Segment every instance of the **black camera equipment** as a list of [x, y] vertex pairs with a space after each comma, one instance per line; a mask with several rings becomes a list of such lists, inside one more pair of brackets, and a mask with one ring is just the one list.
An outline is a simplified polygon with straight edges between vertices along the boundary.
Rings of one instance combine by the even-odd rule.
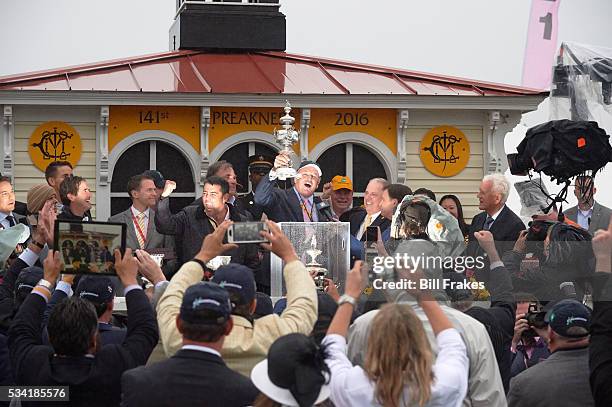
[[609, 142], [609, 135], [594, 122], [588, 121], [556, 120], [533, 127], [528, 130], [524, 139], [517, 148], [517, 153], [507, 155], [510, 172], [514, 175], [531, 175], [531, 171], [545, 174], [558, 184], [564, 184], [563, 190], [554, 196], [549, 194], [542, 190], [552, 202], [547, 208], [542, 208], [546, 214], [557, 202], [561, 203], [560, 220], [562, 220], [562, 203], [567, 202], [566, 198], [571, 179], [577, 177], [583, 180], [580, 186], [581, 195], [586, 198], [592, 198], [594, 182], [594, 177], [608, 162], [612, 161], [612, 147]]

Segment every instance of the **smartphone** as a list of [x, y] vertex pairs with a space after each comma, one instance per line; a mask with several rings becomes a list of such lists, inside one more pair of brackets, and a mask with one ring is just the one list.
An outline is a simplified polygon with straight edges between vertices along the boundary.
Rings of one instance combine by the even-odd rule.
[[125, 223], [91, 222], [56, 220], [55, 225], [54, 244], [55, 250], [60, 251], [60, 256], [63, 266], [62, 273], [71, 274], [93, 274], [116, 275], [116, 271], [114, 267], [114, 250], [119, 249], [121, 253], [125, 253], [126, 227]]
[[378, 230], [379, 230], [378, 226], [368, 226], [366, 229], [366, 242], [374, 242], [378, 241]]
[[231, 225], [227, 232], [227, 239], [228, 243], [257, 243], [268, 242], [260, 234], [261, 231], [269, 231], [265, 223], [266, 222], [239, 222]]

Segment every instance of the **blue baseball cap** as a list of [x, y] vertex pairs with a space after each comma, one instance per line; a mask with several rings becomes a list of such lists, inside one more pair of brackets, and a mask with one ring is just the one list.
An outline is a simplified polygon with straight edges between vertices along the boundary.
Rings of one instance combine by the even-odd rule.
[[[567, 299], [558, 302], [546, 313], [545, 320], [553, 331], [564, 337], [573, 338], [578, 338], [588, 336], [591, 322], [591, 311], [585, 305], [575, 300]], [[584, 328], [587, 332], [575, 333], [568, 332], [574, 327], [579, 327]]]
[[250, 304], [255, 297], [256, 290], [253, 272], [249, 267], [235, 263], [229, 263], [228, 265], [222, 266], [217, 269], [212, 279], [212, 281], [232, 293], [238, 293], [240, 300], [234, 306], [239, 305]]
[[180, 309], [180, 318], [184, 321], [196, 324], [202, 324], [221, 325], [231, 318], [231, 313], [232, 307], [230, 301], [228, 292], [217, 284], [209, 282], [199, 282], [189, 287], [184, 294]]
[[44, 273], [42, 268], [35, 266], [30, 266], [32, 267], [27, 267], [21, 270], [16, 280], [15, 285], [15, 290], [19, 292], [22, 290], [31, 291], [43, 277]]
[[94, 303], [99, 304], [103, 304], [113, 300], [115, 296], [115, 294], [112, 280], [108, 277], [104, 276], [83, 276], [80, 280], [75, 291], [75, 295]]

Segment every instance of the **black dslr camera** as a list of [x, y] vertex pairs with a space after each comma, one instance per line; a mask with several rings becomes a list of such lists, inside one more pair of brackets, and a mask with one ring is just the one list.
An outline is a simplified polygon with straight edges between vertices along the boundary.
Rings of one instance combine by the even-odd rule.
[[538, 336], [536, 332], [533, 327], [540, 329], [546, 328], [548, 324], [545, 321], [545, 311], [538, 311], [538, 304], [533, 303], [529, 305], [528, 311], [523, 318], [526, 319], [528, 324], [530, 328], [522, 333], [523, 340], [531, 340]]

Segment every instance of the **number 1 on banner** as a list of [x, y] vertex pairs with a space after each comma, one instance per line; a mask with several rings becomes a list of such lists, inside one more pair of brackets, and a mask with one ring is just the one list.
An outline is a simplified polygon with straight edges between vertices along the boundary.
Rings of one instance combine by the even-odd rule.
[[557, 46], [558, 20], [557, 16], [560, 0], [532, 0], [531, 14], [529, 19], [529, 23], [523, 68], [522, 82], [522, 86], [539, 89], [546, 89], [550, 87], [552, 71], [552, 67]]

